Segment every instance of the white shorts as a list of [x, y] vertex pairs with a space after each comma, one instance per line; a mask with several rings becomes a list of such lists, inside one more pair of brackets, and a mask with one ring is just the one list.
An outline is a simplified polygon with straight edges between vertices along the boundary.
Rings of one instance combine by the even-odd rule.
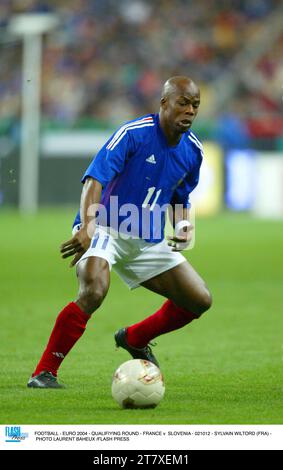
[[[113, 269], [128, 286], [131, 289], [137, 288], [141, 283], [178, 265], [186, 260], [184, 256], [178, 252], [173, 252], [165, 240], [159, 243], [150, 243], [146, 242], [142, 239], [137, 239], [131, 238], [125, 239], [109, 228], [99, 226], [96, 230], [91, 242], [90, 247], [83, 255], [78, 262], [89, 257], [94, 256], [102, 258], [108, 262], [110, 270]], [[76, 227], [74, 227], [73, 234], [76, 230]]]

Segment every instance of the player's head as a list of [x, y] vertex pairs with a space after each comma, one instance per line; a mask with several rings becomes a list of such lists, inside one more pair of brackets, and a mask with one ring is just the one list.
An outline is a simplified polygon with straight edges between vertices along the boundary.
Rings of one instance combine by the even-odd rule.
[[189, 77], [181, 76], [175, 76], [168, 79], [163, 86], [160, 104], [160, 116], [164, 123], [172, 128], [175, 132], [180, 133], [186, 132], [191, 126], [197, 114], [200, 102], [200, 92], [198, 86]]

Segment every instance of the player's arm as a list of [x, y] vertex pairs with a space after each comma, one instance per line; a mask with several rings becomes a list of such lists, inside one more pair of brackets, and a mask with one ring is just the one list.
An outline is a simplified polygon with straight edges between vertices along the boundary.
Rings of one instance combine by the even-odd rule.
[[[66, 258], [74, 255], [74, 257], [70, 265], [71, 267], [75, 265], [82, 255], [88, 248], [90, 244], [93, 233], [93, 227], [95, 227], [94, 219], [95, 215], [95, 208], [100, 203], [102, 188], [101, 183], [95, 179], [90, 177], [85, 180], [81, 196], [80, 207], [81, 227], [70, 240], [62, 243], [60, 250], [62, 254], [62, 258]], [[89, 210], [90, 206], [93, 210]]]
[[195, 149], [195, 161], [194, 165], [177, 187], [173, 195], [171, 202], [171, 206], [173, 209], [173, 225], [175, 232], [174, 237], [168, 237], [168, 244], [173, 247], [173, 251], [181, 251], [187, 247], [192, 239], [194, 226], [190, 222], [190, 194], [197, 185], [199, 181], [200, 168], [203, 157], [202, 147], [198, 145]]
[[75, 255], [70, 266], [75, 265], [82, 255], [88, 248], [95, 229], [95, 214], [101, 199], [102, 188], [112, 181], [115, 176], [123, 171], [126, 159], [130, 155], [133, 150], [133, 143], [128, 132], [123, 127], [115, 133], [109, 139], [94, 158], [87, 169], [82, 179], [84, 185], [81, 198], [80, 208], [81, 228], [72, 238], [61, 245], [61, 251], [63, 258]]
[[185, 207], [180, 204], [177, 204], [172, 206], [171, 220], [175, 233], [173, 237], [167, 237], [168, 245], [172, 247], [172, 251], [181, 251], [187, 247], [191, 241], [193, 236], [193, 231], [194, 227], [190, 221], [190, 207]]

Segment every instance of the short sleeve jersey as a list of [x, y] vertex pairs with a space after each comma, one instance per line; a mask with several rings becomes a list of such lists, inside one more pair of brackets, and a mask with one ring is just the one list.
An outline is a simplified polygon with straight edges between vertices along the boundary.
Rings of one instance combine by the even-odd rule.
[[[154, 243], [160, 242], [164, 237], [165, 213], [169, 204], [181, 204], [185, 207], [190, 207], [189, 195], [199, 182], [199, 173], [203, 155], [202, 145], [198, 138], [189, 130], [183, 134], [177, 146], [169, 146], [160, 124], [158, 114], [150, 114], [125, 124], [114, 133], [93, 159], [82, 178], [83, 183], [90, 177], [99, 181], [103, 188], [100, 203], [105, 210], [102, 223], [98, 216], [98, 223], [109, 226]], [[80, 224], [80, 216], [79, 211], [73, 225]]]

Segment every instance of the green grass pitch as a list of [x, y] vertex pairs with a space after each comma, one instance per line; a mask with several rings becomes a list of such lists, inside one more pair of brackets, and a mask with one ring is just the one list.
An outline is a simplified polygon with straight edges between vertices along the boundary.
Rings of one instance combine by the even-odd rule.
[[186, 255], [192, 264], [205, 279], [214, 296], [214, 306], [202, 318], [183, 329], [158, 338], [155, 350], [165, 377], [166, 394], [160, 405], [155, 410], [121, 410], [111, 398], [111, 377], [117, 366], [131, 357], [124, 351], [115, 349], [113, 335], [118, 328], [135, 322], [154, 312], [162, 304], [162, 298], [141, 288], [131, 292], [113, 272], [109, 293], [103, 305], [93, 316], [84, 335], [65, 360], [60, 370], [59, 379], [68, 386], [65, 390], [27, 390], [26, 383], [38, 360], [47, 341], [56, 316], [61, 308], [76, 297], [77, 283], [74, 270], [68, 268], [69, 260], [61, 261], [58, 249], [61, 242], [69, 238], [74, 210], [45, 210], [33, 217], [21, 217], [15, 212], [1, 210], [1, 272], [0, 277], [1, 309], [0, 349], [1, 353], [1, 404], [0, 419], [2, 424], [243, 424], [283, 424], [282, 387], [283, 346], [282, 247], [283, 222], [255, 220], [245, 215], [224, 214], [218, 217], [196, 221], [196, 247]]

